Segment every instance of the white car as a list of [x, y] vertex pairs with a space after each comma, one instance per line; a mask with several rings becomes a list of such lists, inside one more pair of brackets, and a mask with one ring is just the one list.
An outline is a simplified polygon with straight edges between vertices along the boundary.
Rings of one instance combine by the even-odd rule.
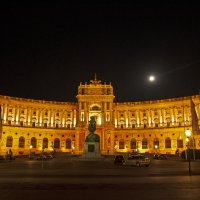
[[148, 167], [150, 164], [150, 158], [147, 157], [143, 155], [132, 155], [128, 157], [123, 164], [124, 165], [133, 165], [138, 167], [143, 166], [144, 166]]

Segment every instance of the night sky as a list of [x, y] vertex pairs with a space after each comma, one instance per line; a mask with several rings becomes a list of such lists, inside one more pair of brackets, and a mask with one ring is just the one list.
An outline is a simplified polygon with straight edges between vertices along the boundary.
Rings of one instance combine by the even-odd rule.
[[[103, 82], [112, 83], [114, 88], [115, 102], [141, 101], [195, 95], [199, 93], [200, 87], [200, 46], [200, 5], [194, 1], [155, 0], [149, 1], [138, 0], [130, 1], [92, 1], [69, 1], [56, 2], [52, 3], [40, 1], [27, 4], [9, 1], [1, 5], [0, 19], [1, 23], [1, 55], [0, 64], [1, 68], [0, 89], [0, 95], [3, 95], [26, 98], [59, 101], [75, 102], [78, 88], [80, 82], [89, 82], [97, 73], [97, 78]], [[147, 77], [153, 73], [156, 77], [156, 81], [151, 83]]]

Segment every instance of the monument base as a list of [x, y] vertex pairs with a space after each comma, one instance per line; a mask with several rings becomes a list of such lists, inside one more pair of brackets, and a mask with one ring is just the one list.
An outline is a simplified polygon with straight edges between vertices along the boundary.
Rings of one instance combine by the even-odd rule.
[[82, 158], [91, 159], [102, 159], [103, 157], [101, 155], [100, 150], [100, 146], [99, 142], [85, 142], [84, 145], [84, 152], [82, 156], [81, 156]]

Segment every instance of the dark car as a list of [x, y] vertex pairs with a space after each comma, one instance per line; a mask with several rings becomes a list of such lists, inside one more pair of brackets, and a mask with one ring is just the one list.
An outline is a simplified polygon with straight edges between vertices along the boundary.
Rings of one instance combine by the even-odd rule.
[[116, 155], [114, 159], [114, 164], [117, 165], [123, 165], [123, 164], [125, 160], [123, 155]]
[[167, 158], [168, 157], [164, 154], [155, 154], [154, 157], [154, 159], [161, 160], [166, 160]]

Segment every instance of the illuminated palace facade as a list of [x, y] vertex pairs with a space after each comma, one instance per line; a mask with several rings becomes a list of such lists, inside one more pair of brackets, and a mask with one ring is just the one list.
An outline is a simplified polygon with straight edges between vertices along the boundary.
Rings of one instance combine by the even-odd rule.
[[[77, 102], [59, 102], [19, 98], [6, 96], [0, 96], [2, 126], [0, 136], [0, 154], [5, 155], [8, 150], [12, 149], [14, 155], [23, 154], [27, 155], [31, 151], [39, 154], [42, 150], [47, 151], [55, 150], [58, 152], [64, 152], [73, 153], [78, 155], [83, 153], [84, 142], [86, 137], [89, 133], [88, 127], [88, 123], [91, 116], [95, 117], [97, 125], [95, 133], [99, 135], [100, 139], [100, 150], [102, 154], [126, 153], [135, 151], [143, 153], [147, 152], [152, 153], [169, 153], [174, 154], [178, 148], [180, 152], [186, 148], [186, 141], [185, 130], [188, 129], [192, 130], [191, 119], [190, 97], [193, 100], [198, 117], [200, 116], [200, 95], [188, 97], [136, 102], [126, 102], [120, 103], [114, 102], [114, 97], [113, 88], [111, 84], [103, 83], [95, 78], [88, 83], [80, 83], [77, 96]], [[192, 134], [192, 138], [190, 146], [200, 149], [200, 135], [196, 134]]]

